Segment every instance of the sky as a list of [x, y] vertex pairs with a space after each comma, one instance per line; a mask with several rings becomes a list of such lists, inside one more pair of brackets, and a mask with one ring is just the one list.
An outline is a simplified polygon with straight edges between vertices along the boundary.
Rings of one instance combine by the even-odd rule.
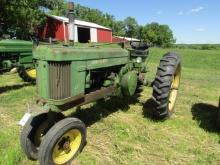
[[162, 24], [168, 24], [173, 31], [174, 36], [177, 40], [177, 43], [216, 43], [220, 43], [220, 0], [71, 0], [76, 3], [92, 8], [98, 9], [105, 13], [113, 14], [117, 20], [123, 20], [129, 16], [134, 17], [140, 25], [144, 25], [148, 23], [155, 22]]

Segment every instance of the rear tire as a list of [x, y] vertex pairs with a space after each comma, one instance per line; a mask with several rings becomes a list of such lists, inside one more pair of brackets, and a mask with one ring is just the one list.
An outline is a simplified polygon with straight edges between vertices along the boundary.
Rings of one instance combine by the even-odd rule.
[[155, 113], [154, 113], [157, 118], [162, 119], [169, 118], [172, 114], [173, 113], [177, 95], [179, 87], [181, 74], [181, 62], [180, 58], [177, 54], [173, 53], [168, 53], [163, 56], [163, 57], [160, 61], [160, 62], [153, 85], [153, 94], [152, 98], [156, 104], [155, 111]]
[[36, 80], [36, 69], [31, 68], [33, 69], [25, 69], [25, 67], [24, 66], [20, 66], [18, 69], [18, 75], [22, 78], [24, 82], [29, 82], [34, 83]]
[[41, 144], [39, 154], [39, 158], [38, 158], [41, 165], [67, 165], [71, 164], [75, 157], [81, 152], [84, 147], [86, 143], [86, 128], [84, 124], [81, 120], [74, 118], [65, 118], [59, 122], [54, 125], [48, 132], [45, 136]]
[[217, 128], [220, 129], [220, 96], [219, 98], [218, 111], [217, 125]]

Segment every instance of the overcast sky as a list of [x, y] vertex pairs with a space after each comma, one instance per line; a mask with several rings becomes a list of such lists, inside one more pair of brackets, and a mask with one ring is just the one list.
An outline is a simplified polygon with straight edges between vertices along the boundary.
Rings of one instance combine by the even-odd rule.
[[144, 25], [151, 22], [158, 22], [162, 24], [166, 24], [170, 26], [174, 33], [175, 38], [177, 39], [177, 43], [220, 43], [220, 0], [71, 0], [78, 4], [92, 8], [96, 8], [104, 12], [114, 15], [117, 20], [122, 20], [127, 17], [130, 16], [134, 17], [138, 22], [139, 24]]

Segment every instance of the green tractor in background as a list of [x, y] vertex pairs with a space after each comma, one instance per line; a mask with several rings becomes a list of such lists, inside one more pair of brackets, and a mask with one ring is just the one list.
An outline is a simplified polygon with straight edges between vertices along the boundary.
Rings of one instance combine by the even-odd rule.
[[7, 40], [1, 40], [0, 43], [0, 73], [3, 73], [11, 70], [14, 68], [16, 68], [19, 76], [26, 82], [35, 82], [36, 78], [36, 71], [34, 67], [33, 58], [33, 53], [32, 55], [33, 47], [34, 47], [32, 42], [19, 40], [9, 39], [5, 39]]

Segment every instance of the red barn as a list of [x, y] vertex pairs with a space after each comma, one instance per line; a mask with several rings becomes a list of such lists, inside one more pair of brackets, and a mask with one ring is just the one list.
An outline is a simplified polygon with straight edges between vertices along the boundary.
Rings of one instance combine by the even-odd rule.
[[[99, 43], [106, 42], [112, 42], [112, 30], [106, 27], [93, 23], [79, 20], [75, 20], [75, 42], [87, 43], [88, 42], [101, 42]], [[50, 38], [54, 39], [58, 41], [63, 41], [69, 37], [69, 29], [68, 25], [69, 23], [69, 19], [65, 17], [56, 16], [52, 15], [47, 15], [47, 20], [45, 24], [38, 28], [37, 33], [38, 31], [38, 37], [43, 40]]]

